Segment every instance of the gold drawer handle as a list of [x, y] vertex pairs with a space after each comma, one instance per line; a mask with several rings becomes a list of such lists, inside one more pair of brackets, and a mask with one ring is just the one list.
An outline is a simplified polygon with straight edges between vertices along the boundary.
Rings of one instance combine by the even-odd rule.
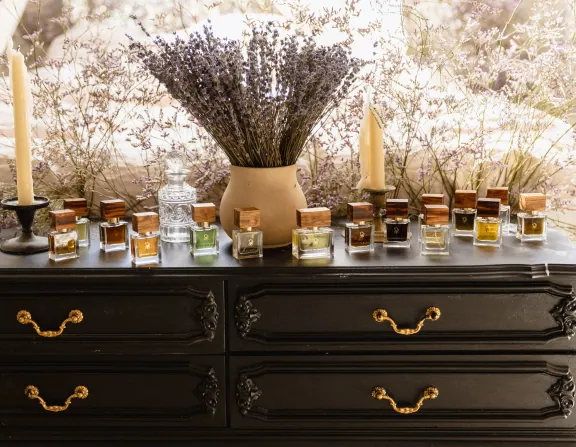
[[440, 309], [436, 307], [429, 307], [426, 312], [426, 316], [417, 324], [416, 328], [412, 329], [399, 329], [397, 325], [388, 315], [387, 311], [383, 309], [377, 309], [373, 311], [373, 317], [376, 322], [380, 323], [385, 321], [389, 322], [392, 328], [397, 334], [404, 335], [412, 335], [418, 333], [422, 328], [426, 320], [436, 321], [440, 318], [441, 314]]
[[66, 327], [66, 323], [72, 323], [77, 324], [83, 321], [83, 313], [79, 310], [73, 310], [69, 312], [68, 318], [64, 320], [60, 326], [58, 331], [42, 331], [36, 322], [33, 321], [30, 312], [24, 310], [20, 310], [17, 315], [17, 321], [21, 324], [31, 324], [39, 336], [50, 338], [60, 336], [63, 332]]
[[426, 388], [423, 395], [419, 400], [414, 407], [399, 408], [394, 400], [389, 396], [384, 388], [380, 387], [375, 387], [372, 392], [372, 397], [378, 400], [388, 400], [391, 406], [395, 412], [402, 414], [411, 414], [419, 411], [423, 404], [425, 400], [432, 399], [436, 399], [439, 394], [439, 390], [434, 387], [430, 387]]
[[67, 398], [63, 406], [51, 406], [47, 405], [45, 401], [39, 395], [39, 389], [32, 385], [26, 387], [25, 392], [28, 398], [33, 399], [37, 399], [40, 403], [44, 410], [51, 412], [61, 412], [67, 410], [71, 403], [72, 399], [76, 398], [81, 399], [86, 399], [89, 393], [87, 388], [84, 386], [77, 386], [75, 389], [73, 394]]

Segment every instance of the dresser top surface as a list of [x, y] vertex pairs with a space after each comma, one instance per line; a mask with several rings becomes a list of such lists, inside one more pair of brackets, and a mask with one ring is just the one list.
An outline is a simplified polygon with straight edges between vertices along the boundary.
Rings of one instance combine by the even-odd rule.
[[[550, 229], [547, 243], [520, 243], [512, 234], [504, 236], [502, 248], [474, 247], [471, 238], [452, 237], [450, 256], [424, 256], [420, 254], [417, 240], [413, 237], [410, 249], [394, 248], [384, 248], [378, 243], [374, 253], [364, 253], [350, 254], [345, 251], [341, 227], [335, 227], [335, 241], [334, 258], [330, 260], [298, 260], [292, 257], [290, 247], [264, 251], [264, 258], [238, 261], [232, 257], [232, 242], [224, 232], [220, 233], [220, 256], [203, 256], [195, 258], [190, 255], [187, 244], [162, 243], [162, 262], [160, 266], [135, 268], [131, 264], [129, 251], [104, 253], [99, 250], [97, 226], [92, 225], [92, 245], [88, 248], [82, 248], [80, 258], [56, 263], [49, 261], [47, 253], [23, 256], [0, 253], [0, 271], [7, 273], [19, 270], [42, 269], [48, 271], [65, 270], [101, 271], [108, 270], [138, 270], [144, 272], [165, 272], [184, 269], [191, 273], [238, 274], [278, 271], [294, 273], [294, 269], [302, 269], [329, 272], [360, 270], [377, 272], [394, 269], [421, 270], [437, 269], [448, 272], [457, 269], [468, 269], [484, 266], [494, 271], [500, 266], [517, 271], [533, 271], [538, 269], [544, 272], [561, 270], [576, 273], [576, 247], [562, 232]], [[413, 224], [412, 232], [416, 231], [416, 224]]]

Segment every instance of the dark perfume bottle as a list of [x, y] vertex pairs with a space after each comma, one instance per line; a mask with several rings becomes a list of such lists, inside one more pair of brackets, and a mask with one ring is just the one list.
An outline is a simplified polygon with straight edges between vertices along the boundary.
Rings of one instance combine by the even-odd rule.
[[510, 216], [509, 195], [509, 191], [508, 187], [491, 187], [487, 189], [487, 198], [500, 199], [500, 218], [502, 222], [502, 233], [504, 234], [512, 231], [510, 224]]
[[440, 205], [444, 204], [444, 194], [422, 194], [421, 199], [421, 211], [418, 217], [418, 242], [421, 242], [422, 234], [422, 230], [425, 223], [424, 217], [425, 205]]
[[357, 202], [355, 203], [348, 203], [347, 208], [348, 222], [346, 223], [345, 238], [345, 248], [349, 253], [368, 252], [373, 251], [374, 245], [373, 204], [366, 202]]
[[249, 208], [234, 208], [234, 220], [235, 224], [239, 229], [232, 230], [233, 248], [233, 257], [240, 260], [241, 259], [258, 258], [263, 257], [263, 232], [256, 227], [260, 227], [260, 210], [256, 208], [253, 207]]
[[192, 204], [192, 220], [198, 225], [190, 227], [190, 251], [194, 256], [209, 255], [217, 255], [219, 252], [219, 238], [218, 227], [212, 224], [216, 219], [216, 208], [214, 204], [210, 203], [203, 203], [199, 204]]
[[124, 250], [128, 249], [128, 227], [126, 222], [121, 220], [125, 214], [125, 201], [118, 199], [112, 200], [103, 200], [100, 205], [102, 217], [107, 221], [100, 224], [100, 247], [102, 251], [109, 252]]
[[385, 222], [386, 228], [386, 238], [383, 243], [385, 247], [398, 247], [409, 248], [411, 240], [410, 225], [410, 220], [408, 217], [408, 199], [388, 199], [386, 203], [386, 218]]
[[530, 241], [546, 241], [547, 237], [547, 220], [545, 212], [546, 208], [546, 195], [539, 193], [522, 193], [520, 196], [520, 211], [517, 216], [517, 228], [516, 237], [523, 242]]
[[477, 192], [474, 190], [456, 190], [454, 198], [455, 203], [452, 215], [453, 232], [454, 236], [474, 237], [474, 223], [476, 215], [476, 210]]

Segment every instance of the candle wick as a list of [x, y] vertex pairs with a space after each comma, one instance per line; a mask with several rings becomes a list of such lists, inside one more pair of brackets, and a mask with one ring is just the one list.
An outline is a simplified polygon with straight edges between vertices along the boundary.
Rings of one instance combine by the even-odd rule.
[[21, 45], [18, 45], [16, 49], [19, 53], [20, 51]]

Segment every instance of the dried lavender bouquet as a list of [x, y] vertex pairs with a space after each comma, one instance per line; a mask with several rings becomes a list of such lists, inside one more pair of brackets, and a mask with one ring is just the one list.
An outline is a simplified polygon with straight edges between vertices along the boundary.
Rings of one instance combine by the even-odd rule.
[[278, 31], [270, 24], [262, 28], [253, 28], [250, 39], [245, 46], [239, 41], [215, 37], [210, 26], [204, 26], [203, 33], [193, 32], [186, 41], [176, 35], [174, 42], [168, 42], [160, 37], [154, 37], [152, 47], [133, 40], [130, 45], [148, 71], [162, 83], [168, 91], [213, 138], [225, 152], [232, 165], [246, 167], [281, 167], [295, 164], [317, 124], [337, 106], [349, 91], [361, 67], [361, 61], [350, 56], [349, 51], [339, 44], [319, 48], [312, 37], [300, 39], [295, 36], [280, 38]]

